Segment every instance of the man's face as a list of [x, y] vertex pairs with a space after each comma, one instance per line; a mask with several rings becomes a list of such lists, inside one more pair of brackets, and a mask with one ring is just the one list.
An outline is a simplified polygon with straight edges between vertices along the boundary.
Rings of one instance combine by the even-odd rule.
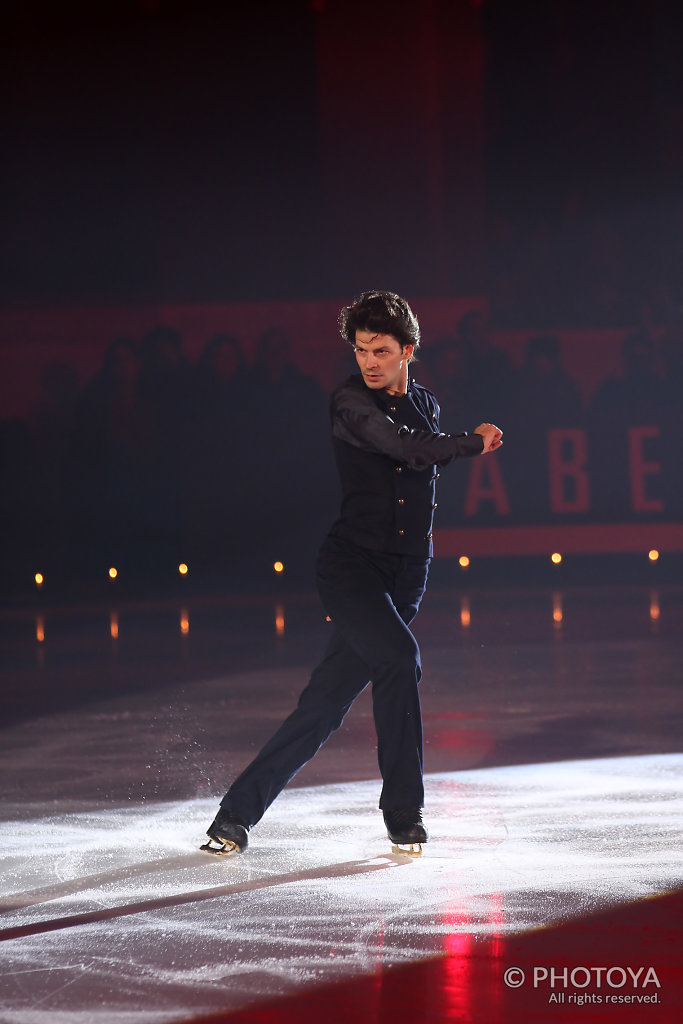
[[413, 351], [413, 345], [402, 346], [400, 342], [391, 335], [357, 330], [355, 340], [355, 351], [356, 359], [366, 385], [374, 390], [403, 391], [407, 374], [406, 367]]

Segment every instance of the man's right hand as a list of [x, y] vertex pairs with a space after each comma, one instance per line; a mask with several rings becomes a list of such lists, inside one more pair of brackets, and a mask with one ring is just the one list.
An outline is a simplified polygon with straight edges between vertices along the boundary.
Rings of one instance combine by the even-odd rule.
[[489, 423], [481, 423], [472, 433], [478, 433], [483, 437], [484, 443], [482, 454], [485, 454], [494, 451], [502, 445], [502, 432], [496, 425]]

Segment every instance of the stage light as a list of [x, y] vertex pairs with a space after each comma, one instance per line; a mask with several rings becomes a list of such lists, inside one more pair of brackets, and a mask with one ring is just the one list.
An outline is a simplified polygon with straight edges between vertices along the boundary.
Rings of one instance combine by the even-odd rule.
[[179, 574], [183, 575], [187, 575], [188, 571], [188, 567], [186, 563], [180, 563], [178, 566], [178, 570]]
[[468, 556], [462, 555], [459, 559], [459, 564], [463, 569], [467, 568], [470, 564], [470, 560]]
[[113, 580], [117, 578], [118, 573], [116, 568], [115, 567], [111, 567], [108, 571], [109, 578]]
[[560, 564], [562, 561], [562, 556], [560, 553], [556, 552], [551, 555], [551, 561], [555, 564]]
[[44, 579], [43, 575], [40, 573], [36, 573], [34, 576], [34, 580], [36, 584], [36, 586], [40, 588], [43, 585]]
[[649, 561], [657, 561], [659, 557], [659, 551], [655, 549], [651, 549], [648, 554]]
[[284, 570], [284, 565], [281, 561], [277, 561], [273, 563], [273, 568], [276, 574], [281, 574]]

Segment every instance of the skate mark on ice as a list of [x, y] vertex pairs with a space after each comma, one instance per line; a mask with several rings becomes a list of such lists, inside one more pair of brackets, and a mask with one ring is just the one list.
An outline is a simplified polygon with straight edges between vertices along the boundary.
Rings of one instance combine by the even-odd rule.
[[146, 875], [199, 867], [207, 863], [206, 858], [191, 854], [170, 858], [164, 858], [125, 866], [116, 870], [88, 875], [30, 890], [9, 895], [0, 900], [0, 913], [36, 906], [62, 897], [75, 895], [83, 891], [112, 883], [129, 881]]
[[169, 858], [165, 858], [129, 865], [115, 870], [93, 874], [18, 893], [8, 895], [0, 900], [0, 913], [5, 913], [38, 905], [112, 883], [126, 882], [151, 874], [201, 867], [207, 864], [206, 858], [196, 853]]
[[114, 919], [171, 907], [185, 905], [262, 889], [268, 889], [301, 881], [334, 879], [402, 866], [411, 862], [410, 858], [393, 855], [387, 855], [363, 861], [352, 861], [273, 876], [230, 885], [223, 885], [96, 911], [62, 917], [27, 925], [11, 927], [0, 930], [0, 942]]

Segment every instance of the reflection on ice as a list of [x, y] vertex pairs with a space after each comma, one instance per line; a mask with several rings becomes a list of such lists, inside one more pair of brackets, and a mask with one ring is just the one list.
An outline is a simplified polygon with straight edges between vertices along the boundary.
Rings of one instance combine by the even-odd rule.
[[1, 932], [4, 1022], [14, 1024], [169, 1021], [288, 992], [301, 985], [444, 951], [456, 954], [470, 948], [480, 935], [502, 935], [548, 924], [616, 902], [633, 900], [680, 884], [681, 754], [449, 772], [428, 777], [426, 818], [431, 837], [421, 859], [392, 855], [376, 805], [377, 781], [287, 790], [253, 831], [248, 853], [221, 860], [196, 850], [215, 811], [215, 799], [78, 812], [66, 803], [23, 808], [23, 820], [2, 824]]

